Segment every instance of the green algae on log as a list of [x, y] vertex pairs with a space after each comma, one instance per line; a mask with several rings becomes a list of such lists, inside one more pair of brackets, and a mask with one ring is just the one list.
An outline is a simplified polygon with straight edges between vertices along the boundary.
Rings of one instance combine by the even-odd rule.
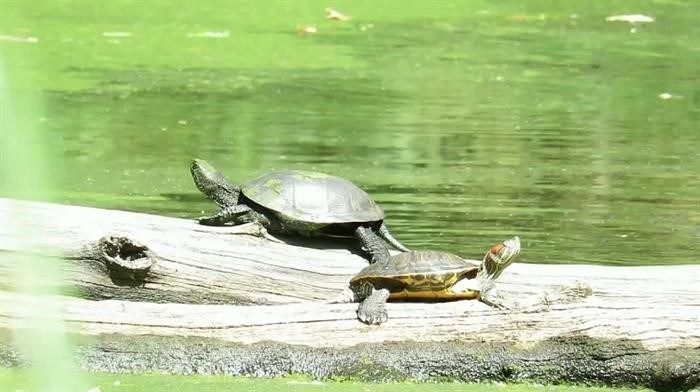
[[[648, 351], [637, 342], [621, 340], [615, 341], [573, 337], [548, 339], [526, 347], [511, 343], [409, 342], [358, 345], [345, 348], [320, 348], [271, 342], [240, 344], [208, 338], [150, 336], [100, 335], [87, 339], [83, 336], [71, 337], [76, 343], [72, 356], [75, 365], [83, 370], [107, 372], [159, 372], [171, 374], [221, 374], [271, 377], [293, 374], [302, 374], [321, 379], [342, 379], [381, 382], [410, 381], [433, 382], [471, 382], [486, 381], [558, 384], [564, 383], [590, 385], [646, 387], [661, 391], [684, 391], [700, 385], [700, 349], [695, 348]], [[0, 366], [20, 366], [26, 363], [4, 329], [0, 334]]]

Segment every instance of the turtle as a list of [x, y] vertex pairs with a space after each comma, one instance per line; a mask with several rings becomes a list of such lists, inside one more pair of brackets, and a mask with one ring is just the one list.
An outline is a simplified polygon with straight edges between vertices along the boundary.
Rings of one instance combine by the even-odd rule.
[[386, 322], [388, 318], [385, 306], [386, 300], [423, 301], [446, 301], [466, 299], [478, 299], [487, 304], [499, 308], [508, 307], [494, 290], [493, 281], [516, 259], [520, 251], [520, 238], [517, 236], [491, 247], [484, 257], [480, 265], [445, 251], [421, 250], [408, 251], [395, 255], [384, 261], [367, 266], [350, 279], [349, 287], [354, 301], [360, 303], [357, 310], [358, 319], [367, 324], [380, 324]]
[[233, 225], [257, 222], [270, 232], [306, 236], [355, 236], [369, 255], [370, 263], [387, 260], [390, 256], [388, 248], [382, 239], [398, 250], [404, 252], [409, 250], [392, 235], [384, 222], [385, 214], [368, 194], [347, 179], [319, 172], [294, 170], [273, 171], [262, 175], [240, 186], [234, 185], [222, 174], [207, 162], [201, 159], [193, 159], [190, 169], [195, 185], [206, 196], [214, 201], [221, 208], [217, 214], [199, 219], [199, 224], [220, 226], [232, 221]]
[[[475, 263], [445, 251], [415, 250], [397, 254], [382, 262], [367, 266], [350, 279], [349, 289], [333, 302], [360, 302], [356, 312], [359, 320], [365, 323], [378, 325], [387, 321], [388, 317], [385, 305], [388, 300], [419, 301], [431, 302], [476, 299], [497, 309], [514, 309], [523, 305], [501, 296], [495, 288], [494, 282], [500, 275], [519, 255], [521, 247], [519, 236], [515, 237], [490, 247], [480, 264]], [[535, 304], [547, 306], [554, 303], [568, 303], [577, 301], [590, 295], [592, 291], [585, 282], [576, 282], [575, 284], [561, 286], [537, 299]]]

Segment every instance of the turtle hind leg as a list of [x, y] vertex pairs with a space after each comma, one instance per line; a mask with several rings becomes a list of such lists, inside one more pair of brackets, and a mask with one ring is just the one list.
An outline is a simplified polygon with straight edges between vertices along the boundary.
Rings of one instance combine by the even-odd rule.
[[379, 226], [378, 233], [380, 237], [381, 237], [396, 249], [406, 253], [410, 249], [407, 248], [394, 237], [390, 232], [390, 231], [383, 221], [380, 227]]
[[388, 320], [388, 314], [386, 308], [386, 303], [390, 294], [389, 290], [385, 289], [381, 289], [377, 290], [371, 287], [371, 294], [364, 299], [358, 306], [357, 311], [356, 309], [357, 318], [362, 322], [369, 325], [380, 325]]
[[350, 288], [345, 288], [341, 293], [334, 297], [327, 300], [323, 303], [332, 304], [347, 303], [351, 303], [360, 302], [360, 299], [356, 293]]
[[376, 262], [384, 262], [388, 260], [390, 256], [389, 250], [381, 239], [370, 227], [358, 226], [355, 231], [356, 238], [358, 238], [362, 245], [371, 256], [370, 263], [372, 264]]

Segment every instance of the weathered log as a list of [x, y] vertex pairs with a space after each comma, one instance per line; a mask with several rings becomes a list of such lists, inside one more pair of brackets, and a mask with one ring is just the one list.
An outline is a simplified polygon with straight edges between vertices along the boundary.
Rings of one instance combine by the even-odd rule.
[[[363, 257], [344, 248], [350, 243], [323, 241], [276, 242], [259, 236], [257, 227], [206, 227], [187, 220], [117, 211], [0, 199], [3, 227], [0, 237], [0, 285], [1, 289], [0, 328], [15, 329], [22, 310], [33, 307], [37, 298], [11, 291], [11, 272], [18, 255], [28, 254], [63, 258], [64, 287], [77, 287], [80, 298], [60, 297], [65, 322], [73, 333], [98, 337], [79, 346], [77, 361], [90, 369], [137, 371], [149, 370], [243, 374], [280, 374], [298, 371], [316, 376], [365, 376], [374, 374], [383, 379], [529, 380], [649, 386], [660, 389], [678, 390], [697, 385], [700, 368], [700, 266], [632, 267], [514, 264], [499, 279], [500, 287], [522, 298], [533, 298], [558, 285], [584, 279], [593, 289], [593, 295], [582, 303], [552, 305], [547, 311], [527, 307], [509, 312], [495, 310], [475, 300], [444, 303], [388, 303], [389, 322], [379, 327], [364, 326], [355, 319], [355, 304], [325, 304], [347, 286], [348, 279], [367, 263]], [[141, 244], [155, 261], [143, 278], [131, 278], [132, 285], [105, 272], [95, 252], [96, 241], [108, 235], [122, 236]], [[8, 341], [0, 339], [0, 360], [7, 364], [21, 357]], [[31, 227], [38, 236], [22, 236], [7, 228], [11, 220], [15, 226]]]
[[[299, 245], [292, 245], [279, 241], [271, 241], [260, 234], [259, 228], [254, 225], [215, 227], [199, 225], [195, 221], [128, 212], [0, 199], [0, 211], [8, 222], [13, 221], [20, 227], [26, 227], [31, 236], [23, 236], [14, 231], [4, 229], [1, 233], [0, 251], [6, 254], [0, 262], [0, 287], [10, 287], [9, 274], [2, 270], [13, 266], [12, 252], [25, 252], [30, 249], [34, 254], [66, 258], [67, 262], [63, 263], [63, 284], [69, 292], [78, 289], [82, 297], [96, 299], [116, 299], [164, 302], [214, 304], [216, 303], [273, 304], [326, 300], [339, 293], [347, 284], [348, 278], [368, 263], [350, 241], [297, 241]], [[122, 236], [147, 246], [156, 260], [142, 285], [126, 288], [119, 282], [115, 283], [100, 265], [91, 262], [89, 254], [94, 254], [99, 240], [105, 236]]]

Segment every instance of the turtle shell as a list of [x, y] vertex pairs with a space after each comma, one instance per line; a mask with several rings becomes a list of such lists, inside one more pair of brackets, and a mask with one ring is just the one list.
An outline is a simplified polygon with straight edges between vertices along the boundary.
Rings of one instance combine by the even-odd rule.
[[358, 285], [365, 281], [372, 283], [375, 288], [386, 288], [392, 293], [403, 293], [402, 297], [430, 297], [429, 293], [435, 293], [443, 291], [451, 287], [459, 280], [466, 278], [474, 278], [480, 266], [448, 252], [434, 251], [409, 251], [392, 256], [388, 263], [377, 263], [367, 266], [350, 280], [351, 287]]
[[338, 177], [316, 172], [304, 171], [278, 171], [265, 174], [249, 182], [242, 187], [242, 191], [245, 197], [262, 206], [297, 221], [325, 224], [380, 221], [384, 219], [384, 213], [367, 193], [348, 180]]

